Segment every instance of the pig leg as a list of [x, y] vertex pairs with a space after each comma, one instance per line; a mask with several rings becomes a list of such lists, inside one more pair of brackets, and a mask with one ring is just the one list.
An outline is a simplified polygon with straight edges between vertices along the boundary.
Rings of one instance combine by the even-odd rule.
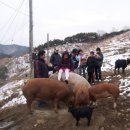
[[116, 67], [114, 70], [114, 74], [116, 74]]
[[116, 102], [114, 100], [113, 105], [114, 110], [117, 106]]
[[91, 99], [90, 102], [90, 106], [94, 105], [98, 105], [97, 104], [95, 96], [91, 95], [90, 98]]
[[54, 102], [54, 110], [57, 114], [58, 113], [58, 109], [59, 103], [58, 99], [55, 99]]
[[90, 126], [91, 117], [87, 117], [88, 121], [88, 124], [86, 125]]
[[123, 68], [122, 66], [122, 72], [124, 75], [125, 70], [124, 66]]
[[76, 126], [79, 126], [79, 121], [81, 119], [77, 117], [76, 120]]
[[120, 73], [119, 68], [118, 69], [118, 73]]
[[117, 95], [115, 94], [116, 95], [111, 95], [111, 96], [113, 100], [113, 108], [114, 110], [117, 106], [117, 104], [116, 101], [117, 103], [118, 93]]
[[34, 100], [28, 99], [27, 100], [27, 106], [29, 110], [29, 113], [32, 114], [31, 105], [33, 101]]
[[117, 106], [117, 102], [116, 104], [117, 99], [115, 98], [114, 97], [113, 104], [113, 105], [114, 110]]

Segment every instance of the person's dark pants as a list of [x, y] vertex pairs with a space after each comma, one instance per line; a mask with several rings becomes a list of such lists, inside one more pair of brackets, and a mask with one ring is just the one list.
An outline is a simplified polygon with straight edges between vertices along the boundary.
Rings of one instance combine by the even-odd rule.
[[96, 80], [101, 80], [101, 66], [96, 66], [95, 68], [95, 72]]
[[94, 83], [94, 71], [92, 72], [88, 72], [88, 82], [91, 83], [89, 84]]
[[79, 68], [79, 74], [82, 75], [82, 70], [83, 72], [83, 77], [86, 78], [85, 69], [86, 69], [86, 65], [81, 65]]

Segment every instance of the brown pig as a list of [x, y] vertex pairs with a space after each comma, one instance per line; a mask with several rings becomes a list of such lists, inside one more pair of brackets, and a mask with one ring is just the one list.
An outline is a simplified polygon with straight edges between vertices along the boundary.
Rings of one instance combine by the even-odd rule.
[[49, 100], [53, 101], [54, 105], [54, 108], [55, 112], [58, 112], [58, 105], [60, 101], [65, 101], [63, 102], [67, 103], [72, 100], [74, 100], [72, 92], [70, 90], [66, 84], [60, 81], [58, 81], [53, 79], [45, 78], [34, 78], [36, 79], [31, 79], [27, 81], [27, 82], [23, 88], [22, 91], [23, 91], [23, 95], [24, 95], [27, 101], [27, 106], [31, 113], [31, 105], [33, 101], [38, 99], [46, 101]]
[[[70, 89], [71, 87], [71, 89], [74, 93], [75, 99], [74, 105], [76, 106], [87, 105], [89, 104], [89, 95], [88, 88], [91, 87], [89, 83], [88, 82], [84, 77], [72, 72], [70, 72], [68, 83]], [[53, 74], [48, 78], [50, 78], [58, 80], [58, 75], [59, 74], [55, 73]], [[64, 83], [65, 78], [64, 75], [64, 72], [61, 78], [61, 79]]]
[[87, 85], [82, 85], [80, 84], [79, 86], [75, 88], [73, 92], [74, 92], [75, 96], [75, 100], [74, 104], [75, 106], [79, 106], [88, 105], [89, 103], [89, 96], [88, 87], [85, 86]]
[[116, 102], [118, 97], [119, 97], [119, 91], [120, 93], [119, 88], [119, 86], [111, 83], [102, 83], [95, 85], [89, 88], [89, 91], [90, 99], [92, 102], [96, 102], [97, 99], [102, 98], [110, 97], [113, 98], [113, 108], [116, 108], [117, 104]]

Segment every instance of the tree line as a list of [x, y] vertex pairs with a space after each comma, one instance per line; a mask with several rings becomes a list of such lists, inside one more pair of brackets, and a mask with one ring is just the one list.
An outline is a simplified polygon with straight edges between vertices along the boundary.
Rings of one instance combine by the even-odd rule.
[[57, 39], [55, 39], [51, 41], [50, 40], [48, 44], [47, 42], [44, 44], [42, 44], [37, 47], [38, 49], [38, 50], [47, 48], [49, 44], [49, 47], [54, 47], [60, 45], [62, 45], [68, 43], [73, 43], [71, 44], [76, 43], [94, 43], [99, 42], [105, 39], [116, 36], [117, 35], [122, 34], [126, 32], [130, 31], [128, 28], [127, 30], [123, 30], [109, 33], [104, 33], [103, 35], [99, 35], [99, 34], [95, 32], [85, 33], [79, 33], [75, 35], [67, 37], [63, 40]]

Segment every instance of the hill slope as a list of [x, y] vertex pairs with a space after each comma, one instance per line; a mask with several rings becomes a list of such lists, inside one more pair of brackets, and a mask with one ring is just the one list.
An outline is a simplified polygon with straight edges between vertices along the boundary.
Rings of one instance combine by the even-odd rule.
[[[27, 113], [26, 104], [25, 106], [26, 101], [22, 93], [21, 89], [24, 84], [24, 78], [28, 78], [24, 76], [25, 73], [29, 73], [29, 59], [28, 61], [29, 56], [27, 55], [17, 58], [11, 58], [9, 64], [7, 64], [9, 71], [10, 78], [15, 75], [14, 80], [13, 80], [0, 88], [0, 119], [1, 123], [0, 124], [0, 128], [6, 130], [44, 130], [58, 130], [56, 129], [63, 130], [69, 130], [67, 129], [76, 130], [130, 130], [130, 73], [130, 64], [126, 69], [125, 74], [121, 74], [115, 75], [113, 71], [114, 67], [114, 63], [116, 59], [123, 58], [130, 58], [130, 40], [129, 35], [130, 37], [130, 32], [105, 40], [99, 44], [93, 44], [93, 46], [88, 46], [83, 48], [88, 54], [90, 50], [94, 50], [98, 47], [101, 47], [104, 55], [104, 61], [102, 69], [103, 78], [103, 82], [120, 83], [119, 85], [120, 91], [120, 95], [117, 102], [117, 109], [115, 110], [112, 109], [112, 102], [111, 98], [102, 99], [97, 102], [99, 104], [95, 108], [92, 117], [91, 123], [89, 127], [87, 127], [87, 119], [80, 119], [80, 126], [78, 127], [75, 126], [75, 120], [70, 113], [69, 114], [65, 105], [61, 104], [60, 109], [58, 114], [54, 113], [52, 105], [48, 103], [46, 107], [40, 108], [36, 107], [35, 102], [33, 106], [34, 112], [32, 116]], [[66, 48], [63, 46], [58, 47], [62, 50]], [[71, 49], [77, 46], [69, 46]], [[98, 82], [95, 83], [98, 84]]]
[[0, 44], [0, 54], [1, 56], [4, 55], [16, 56], [20, 56], [24, 54], [28, 53], [29, 50], [28, 47], [18, 45], [12, 44], [14, 45], [4, 45]]

